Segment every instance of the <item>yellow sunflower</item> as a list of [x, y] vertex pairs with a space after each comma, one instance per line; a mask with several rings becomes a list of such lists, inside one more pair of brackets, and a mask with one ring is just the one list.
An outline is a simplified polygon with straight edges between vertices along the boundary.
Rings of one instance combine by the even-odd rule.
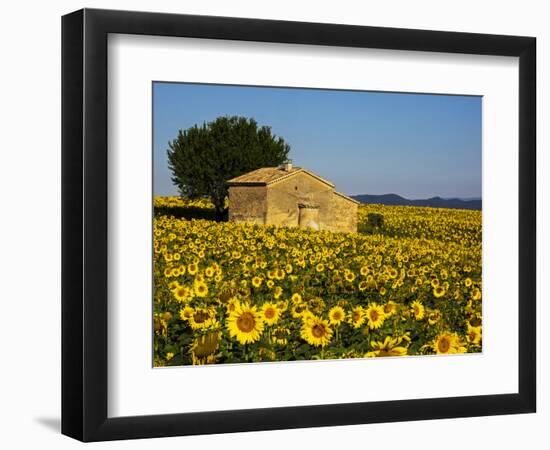
[[193, 293], [191, 289], [187, 287], [183, 286], [177, 286], [173, 291], [173, 293], [175, 297], [178, 302], [184, 303], [191, 299], [193, 297]]
[[475, 345], [479, 345], [479, 344], [481, 340], [481, 327], [476, 327], [468, 326], [468, 329], [466, 334], [466, 338], [469, 343]]
[[364, 323], [365, 319], [365, 312], [362, 306], [355, 306], [351, 311], [350, 315], [350, 319], [349, 319], [352, 326], [356, 329], [358, 328]]
[[256, 288], [260, 287], [260, 284], [261, 286], [263, 280], [262, 279], [261, 277], [256, 276], [252, 278], [252, 285]]
[[327, 321], [312, 315], [309, 319], [305, 321], [301, 329], [301, 337], [309, 344], [315, 346], [324, 346], [330, 343], [333, 333]]
[[463, 343], [460, 339], [456, 333], [442, 332], [434, 339], [432, 346], [433, 350], [438, 354], [450, 354], [465, 353], [466, 349]]
[[192, 307], [188, 306], [187, 306], [182, 309], [181, 309], [179, 313], [181, 320], [188, 321], [192, 314], [193, 314], [194, 310]]
[[256, 306], [251, 306], [245, 303], [246, 304], [237, 304], [234, 310], [230, 314], [226, 321], [227, 328], [231, 337], [233, 337], [237, 339], [239, 343], [244, 344], [252, 343], [258, 341], [260, 338], [264, 328], [264, 324], [262, 318], [262, 314], [258, 312]]
[[411, 305], [411, 311], [414, 316], [416, 320], [420, 320], [424, 318], [425, 310], [424, 306], [420, 302], [415, 300]]
[[267, 302], [263, 304], [261, 309], [262, 317], [264, 322], [269, 325], [274, 325], [279, 320], [281, 312], [275, 303]]
[[194, 284], [194, 292], [197, 297], [205, 298], [208, 294], [208, 286], [206, 283], [202, 282], [197, 282], [195, 283]]
[[329, 311], [328, 315], [330, 324], [333, 325], [339, 325], [344, 321], [345, 317], [345, 312], [343, 308], [339, 306], [333, 306]]
[[440, 285], [438, 285], [433, 288], [433, 293], [434, 297], [439, 298], [443, 297], [445, 295], [446, 291], [444, 287]]
[[367, 308], [366, 313], [369, 329], [377, 329], [381, 327], [385, 320], [385, 316], [383, 307], [375, 303], [370, 303]]
[[403, 339], [402, 337], [398, 337], [394, 338], [387, 336], [383, 342], [375, 341], [371, 341], [371, 346], [373, 349], [373, 351], [367, 353], [364, 357], [377, 357], [398, 356], [402, 356], [407, 354], [407, 347], [399, 345], [402, 343]]
[[355, 280], [355, 275], [354, 273], [350, 271], [346, 271], [346, 272], [344, 276], [346, 280], [347, 281], [351, 283], [352, 282]]
[[192, 263], [188, 265], [187, 270], [190, 275], [194, 275], [197, 273], [198, 269], [198, 268], [197, 264], [193, 263]]

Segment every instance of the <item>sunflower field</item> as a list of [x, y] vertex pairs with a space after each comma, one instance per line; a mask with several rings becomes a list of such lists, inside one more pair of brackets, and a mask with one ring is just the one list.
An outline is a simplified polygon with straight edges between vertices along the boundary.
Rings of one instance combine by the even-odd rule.
[[[213, 207], [208, 201], [156, 196], [154, 203], [154, 366], [352, 358], [480, 352], [482, 347], [481, 211], [371, 205], [359, 207], [359, 233], [349, 234], [213, 221]], [[372, 215], [383, 217], [383, 226], [374, 228], [367, 226]]]

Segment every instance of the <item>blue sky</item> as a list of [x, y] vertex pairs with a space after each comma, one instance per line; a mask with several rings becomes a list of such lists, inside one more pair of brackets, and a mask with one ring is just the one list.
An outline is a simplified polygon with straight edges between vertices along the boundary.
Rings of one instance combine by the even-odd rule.
[[291, 146], [290, 156], [295, 165], [305, 167], [332, 181], [338, 190], [350, 195], [395, 193], [411, 199], [437, 196], [446, 197], [481, 197], [481, 97], [398, 93], [210, 85], [155, 82], [153, 86], [153, 115], [154, 189], [155, 195], [174, 195], [178, 192], [171, 182], [166, 156], [169, 142], [177, 136], [178, 130], [211, 121], [222, 115], [236, 115], [254, 118], [259, 124], [271, 126], [273, 133], [284, 138]]

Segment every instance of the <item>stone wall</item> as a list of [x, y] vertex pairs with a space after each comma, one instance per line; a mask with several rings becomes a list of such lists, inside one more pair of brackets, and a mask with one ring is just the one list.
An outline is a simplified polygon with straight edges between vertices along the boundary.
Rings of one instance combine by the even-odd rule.
[[328, 229], [332, 231], [357, 233], [357, 223], [358, 205], [355, 203], [337, 194], [333, 194], [332, 199], [332, 215], [330, 220], [328, 223]]
[[266, 197], [267, 186], [231, 186], [229, 189], [229, 220], [233, 222], [242, 222], [262, 224], [266, 224], [266, 214], [267, 210]]
[[282, 226], [299, 226], [299, 204], [305, 204], [317, 206], [319, 209], [318, 216], [320, 224], [320, 229], [323, 229], [323, 223], [330, 214], [330, 199], [332, 195], [332, 187], [304, 173], [300, 173], [281, 181], [268, 186], [267, 191], [267, 223]]

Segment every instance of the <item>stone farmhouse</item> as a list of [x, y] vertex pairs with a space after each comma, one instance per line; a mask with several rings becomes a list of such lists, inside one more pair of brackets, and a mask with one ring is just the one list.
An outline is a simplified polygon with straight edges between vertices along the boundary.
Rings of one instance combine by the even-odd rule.
[[304, 168], [293, 167], [291, 160], [278, 167], [261, 168], [234, 178], [227, 182], [229, 190], [229, 221], [238, 222], [307, 228], [337, 232], [357, 232], [357, 220], [358, 202], [336, 191], [334, 184]]

